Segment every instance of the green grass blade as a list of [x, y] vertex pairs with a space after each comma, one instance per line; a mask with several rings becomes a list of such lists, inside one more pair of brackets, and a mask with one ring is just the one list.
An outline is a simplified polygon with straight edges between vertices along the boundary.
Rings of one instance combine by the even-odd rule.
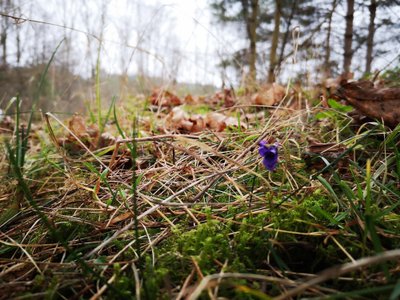
[[332, 187], [327, 181], [327, 180], [320, 175], [316, 177], [317, 178], [335, 200], [336, 201], [339, 203], [340, 201], [338, 197]]
[[139, 263], [141, 263], [141, 252], [140, 248], [139, 229], [139, 223], [137, 217], [139, 214], [138, 206], [137, 187], [138, 182], [137, 179], [137, 173], [136, 175], [137, 169], [137, 144], [136, 140], [138, 129], [138, 119], [134, 115], [133, 120], [132, 146], [131, 150], [132, 164], [132, 184], [131, 191], [133, 196], [133, 200], [134, 222], [134, 228], [135, 236], [136, 244], [135, 242], [136, 251], [139, 256]]
[[41, 75], [38, 86], [37, 90], [34, 97], [30, 114], [28, 121], [27, 128], [27, 133], [28, 135], [30, 131], [33, 118], [34, 111], [39, 100], [42, 89], [45, 82], [45, 79], [47, 75], [50, 66], [53, 61], [58, 50], [64, 41], [66, 39], [62, 39], [56, 47], [51, 56], [47, 64], [46, 65], [44, 70]]
[[107, 123], [111, 114], [112, 110], [112, 109], [115, 105], [116, 100], [116, 96], [113, 96], [112, 101], [110, 105], [104, 120], [102, 123], [102, 127], [101, 125], [99, 132], [100, 132], [100, 136], [102, 134]]
[[389, 300], [395, 300], [400, 298], [400, 280], [398, 280], [390, 296]]
[[102, 124], [102, 113], [101, 100], [100, 81], [100, 63], [101, 45], [101, 41], [99, 41], [98, 53], [97, 54], [96, 69], [95, 82], [96, 88], [95, 86], [96, 94], [96, 105], [98, 114], [98, 118], [97, 123], [98, 121], [98, 127], [101, 128]]

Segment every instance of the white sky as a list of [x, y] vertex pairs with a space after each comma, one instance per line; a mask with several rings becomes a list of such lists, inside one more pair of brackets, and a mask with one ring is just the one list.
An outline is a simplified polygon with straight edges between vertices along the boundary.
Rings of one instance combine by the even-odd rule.
[[[172, 60], [169, 56], [175, 54], [174, 61], [170, 63], [166, 62], [166, 74], [173, 71], [172, 69], [178, 64], [181, 66], [177, 72], [178, 80], [183, 80], [191, 82], [201, 81], [212, 82], [218, 81], [220, 75], [216, 73], [215, 65], [217, 62], [215, 56], [217, 41], [212, 35], [210, 9], [209, 11], [207, 1], [203, 0], [196, 1], [180, 0], [152, 0], [146, 2], [146, 6], [141, 8], [141, 14], [139, 22], [138, 33], [131, 37], [131, 44], [138, 44], [139, 47], [157, 54], [159, 58], [165, 61]], [[126, 15], [126, 5], [125, 1], [118, 0], [110, 1], [108, 13], [111, 19], [118, 19], [126, 17], [134, 19], [137, 16]], [[110, 39], [117, 33], [115, 28], [110, 27], [107, 29], [106, 39]], [[148, 63], [151, 65], [150, 69], [162, 67], [156, 60], [152, 60]], [[135, 54], [141, 58], [146, 59], [145, 54], [135, 52]], [[136, 71], [138, 66], [131, 66], [129, 69], [132, 73]], [[110, 56], [117, 49], [110, 47], [109, 52]], [[157, 40], [151, 40], [153, 35], [160, 35]], [[110, 68], [110, 70], [119, 71], [119, 68]]]
[[[101, 57], [101, 67], [110, 73], [119, 73], [126, 70], [130, 76], [142, 71], [149, 75], [157, 76], [167, 79], [176, 79], [181, 82], [191, 82], [210, 83], [220, 86], [222, 75], [217, 66], [221, 58], [233, 53], [244, 45], [233, 28], [217, 26], [209, 8], [209, 0], [13, 0], [20, 8], [23, 17], [71, 27], [100, 36], [101, 10], [102, 4], [106, 3], [107, 7]], [[24, 43], [23, 50], [25, 63], [29, 63], [33, 52], [41, 53], [45, 49], [49, 55], [65, 35], [69, 37], [71, 53], [66, 53], [66, 42], [55, 58], [64, 61], [73, 61], [73, 69], [80, 74], [89, 75], [97, 57], [98, 41], [88, 35], [53, 26], [26, 22], [20, 25]], [[341, 48], [333, 45], [340, 45], [344, 28], [343, 12], [339, 9], [336, 13], [334, 23], [337, 31], [330, 42], [334, 47], [332, 54], [341, 59]], [[284, 79], [300, 71], [307, 71], [311, 73], [314, 66], [305, 59], [300, 59], [295, 66], [288, 62], [285, 66], [283, 75]], [[388, 53], [374, 58], [373, 68], [382, 68], [398, 54], [398, 45]], [[364, 67], [365, 47], [354, 55], [353, 64]], [[266, 57], [266, 62], [258, 68], [264, 75], [268, 65], [268, 49], [261, 45], [259, 49], [260, 53]], [[234, 74], [224, 74], [228, 84], [235, 82]], [[356, 14], [355, 25], [368, 21]], [[382, 39], [386, 34], [379, 30], [375, 39]], [[388, 13], [399, 14], [399, 8], [392, 8]], [[320, 54], [322, 50], [317, 48], [307, 50]], [[288, 45], [287, 51], [293, 46], [291, 41]], [[365, 10], [362, 16], [369, 16]]]
[[[212, 18], [208, 0], [98, 0], [39, 0], [33, 1], [17, 0], [23, 17], [71, 27], [100, 36], [101, 11], [102, 3], [107, 3], [107, 8], [101, 58], [101, 67], [112, 74], [127, 70], [132, 75], [142, 70], [155, 76], [175, 78], [179, 81], [221, 84], [221, 77], [217, 67], [219, 60], [217, 52], [233, 52], [232, 41], [225, 43], [221, 37], [221, 28], [212, 24]], [[65, 34], [71, 38], [73, 51], [71, 55], [74, 60], [74, 70], [79, 73], [89, 75], [91, 66], [96, 61], [98, 41], [84, 34], [48, 25], [42, 25], [34, 23], [25, 23], [20, 25], [26, 38], [25, 53], [32, 53], [33, 49], [40, 53], [39, 44], [47, 44], [47, 52], [51, 53]], [[133, 47], [138, 47], [132, 56]], [[30, 57], [25, 57], [25, 62], [29, 62]], [[60, 50], [56, 57], [61, 57]]]

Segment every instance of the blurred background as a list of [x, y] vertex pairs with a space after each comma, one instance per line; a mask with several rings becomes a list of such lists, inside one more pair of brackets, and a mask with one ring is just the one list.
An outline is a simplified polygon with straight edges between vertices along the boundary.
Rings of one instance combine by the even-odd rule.
[[399, 76], [400, 34], [400, 0], [223, 0], [68, 0], [0, 0], [0, 107], [4, 110], [13, 96], [20, 94], [24, 108], [29, 109], [41, 75], [59, 44], [40, 94], [39, 108], [45, 111], [83, 112], [90, 102], [94, 101], [96, 88], [100, 88], [103, 101], [110, 102], [113, 96], [123, 100], [138, 95], [148, 96], [155, 88], [172, 89], [182, 94], [203, 95], [224, 87], [255, 87], [270, 82], [299, 82], [305, 86], [314, 86], [323, 83], [328, 79], [350, 72], [357, 78], [373, 76], [378, 71], [388, 77]]

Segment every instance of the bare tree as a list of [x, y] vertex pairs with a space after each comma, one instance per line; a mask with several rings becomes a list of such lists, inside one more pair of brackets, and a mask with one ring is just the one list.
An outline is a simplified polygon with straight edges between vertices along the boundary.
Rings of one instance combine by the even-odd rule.
[[268, 74], [268, 82], [271, 83], [275, 81], [275, 76], [274, 72], [277, 62], [277, 52], [278, 44], [280, 29], [280, 22], [281, 16], [280, 12], [281, 6], [280, 0], [275, 0], [274, 24], [274, 28], [272, 37], [270, 55], [270, 62]]
[[375, 25], [375, 21], [377, 6], [378, 5], [376, 0], [371, 0], [369, 7], [369, 14], [370, 12], [369, 21], [368, 31], [367, 42], [367, 46], [366, 61], [365, 72], [366, 74], [371, 72], [371, 67], [373, 56], [372, 58], [374, 42], [375, 29], [376, 31]]
[[330, 11], [328, 12], [327, 19], [328, 23], [326, 39], [325, 45], [325, 49], [324, 64], [323, 69], [325, 78], [327, 78], [331, 76], [331, 44], [330, 44], [332, 29], [332, 24], [333, 14], [335, 10], [338, 3], [338, 0], [333, 0], [332, 3]]
[[[3, 17], [1, 21], [1, 25], [0, 29], [1, 29], [0, 39], [0, 43], [2, 50], [2, 59], [1, 57], [2, 62], [2, 66], [5, 67], [7, 66], [7, 41], [10, 24], [10, 19], [6, 17]], [[0, 0], [0, 7], [1, 11], [6, 12], [6, 13], [10, 11], [11, 7], [11, 0]]]
[[265, 1], [253, 0], [214, 0], [210, 2], [214, 14], [220, 22], [225, 24], [230, 23], [238, 25], [240, 31], [244, 30], [245, 34], [245, 38], [248, 43], [248, 47], [239, 50], [233, 55], [233, 59], [225, 59], [222, 63], [225, 67], [230, 65], [240, 69], [240, 73], [242, 70], [241, 65], [239, 66], [238, 61], [242, 61], [248, 66], [249, 70], [248, 74], [239, 74], [242, 75], [246, 75], [247, 84], [254, 84], [256, 79], [256, 73], [257, 49], [258, 39], [260, 32], [260, 17], [261, 19], [260, 10], [260, 4], [265, 4]]
[[354, 7], [355, 1], [353, 0], [347, 0], [347, 11], [345, 19], [346, 21], [346, 26], [344, 38], [344, 52], [343, 69], [344, 73], [346, 73], [350, 72], [351, 65], [353, 53], [352, 45], [353, 35], [353, 27], [354, 11]]
[[256, 69], [257, 51], [256, 47], [257, 39], [257, 35], [256, 31], [258, 26], [259, 6], [258, 0], [251, 0], [250, 3], [246, 0], [242, 0], [243, 13], [246, 21], [246, 28], [247, 34], [249, 38], [249, 79], [248, 79], [251, 84], [254, 84], [256, 77]]
[[[19, 64], [20, 66], [22, 53], [21, 48], [21, 29], [20, 25], [17, 24], [16, 29], [16, 60], [18, 66]], [[21, 6], [17, 5], [16, 10], [17, 15], [19, 15], [21, 14], [20, 7]]]
[[298, 1], [300, 0], [293, 0], [292, 3], [290, 11], [290, 14], [286, 21], [287, 25], [286, 26], [286, 30], [283, 37], [280, 49], [279, 60], [278, 58], [277, 66], [278, 70], [277, 73], [278, 75], [284, 58], [285, 47], [286, 47], [291, 29], [291, 24], [296, 11], [297, 5], [298, 7]]

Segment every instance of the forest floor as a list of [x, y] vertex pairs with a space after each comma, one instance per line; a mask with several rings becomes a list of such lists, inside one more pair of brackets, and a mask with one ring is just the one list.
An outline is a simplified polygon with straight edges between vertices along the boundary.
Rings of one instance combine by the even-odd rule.
[[[52, 113], [31, 125], [22, 122], [19, 114], [2, 122], [0, 166], [0, 299], [338, 299], [398, 299], [400, 292], [400, 214], [400, 154], [399, 150], [400, 126], [390, 129], [375, 121], [360, 123], [348, 115], [353, 108], [332, 100], [323, 106], [318, 98], [293, 88], [278, 105], [249, 105], [248, 96], [227, 91], [208, 97], [178, 97], [171, 93], [155, 93], [147, 99], [131, 98], [105, 109], [99, 100], [88, 116], [76, 116], [64, 121]], [[259, 150], [261, 140], [278, 148], [278, 163], [269, 170], [263, 165]]]

